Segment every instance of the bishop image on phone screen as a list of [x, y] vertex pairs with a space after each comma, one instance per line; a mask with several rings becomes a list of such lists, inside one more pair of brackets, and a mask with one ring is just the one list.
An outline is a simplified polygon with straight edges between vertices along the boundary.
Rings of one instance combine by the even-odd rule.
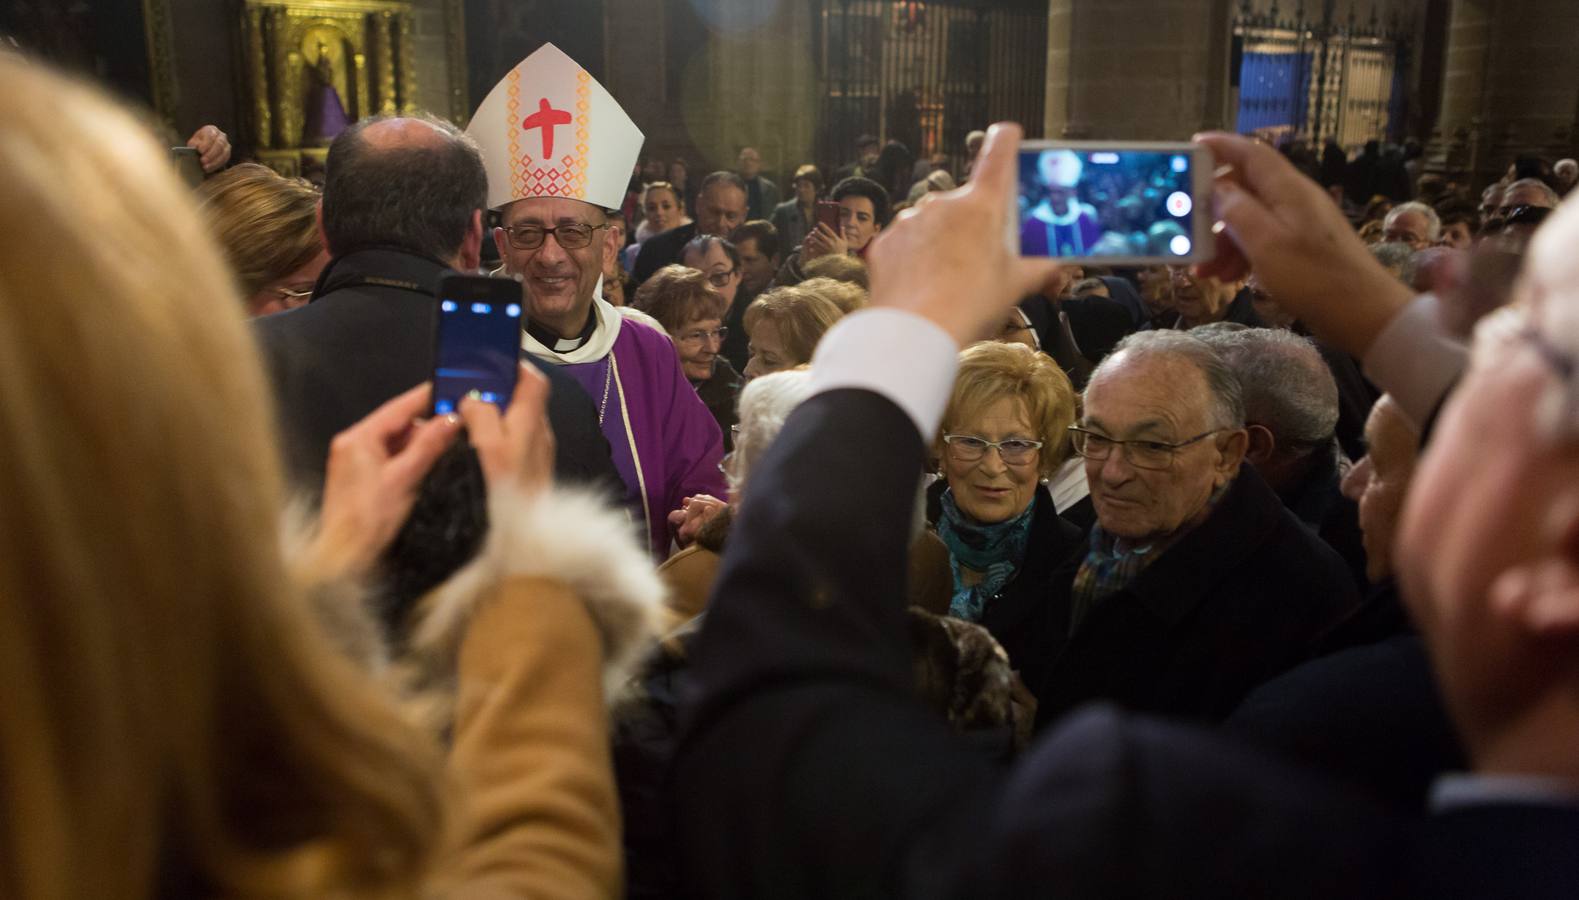
[[518, 300], [519, 288], [514, 282], [505, 281], [518, 295], [514, 302], [501, 302], [498, 298], [466, 299], [451, 296], [440, 298], [436, 358], [433, 382], [433, 414], [444, 415], [456, 412], [461, 400], [474, 391], [479, 399], [504, 407], [508, 405], [516, 382], [519, 352], [521, 307]]
[[1023, 147], [1020, 156], [1020, 254], [1027, 256], [1110, 261], [1180, 263], [1200, 261], [1210, 249], [1200, 230], [1206, 224], [1196, 204], [1203, 170], [1193, 147], [1083, 146], [1035, 147]]

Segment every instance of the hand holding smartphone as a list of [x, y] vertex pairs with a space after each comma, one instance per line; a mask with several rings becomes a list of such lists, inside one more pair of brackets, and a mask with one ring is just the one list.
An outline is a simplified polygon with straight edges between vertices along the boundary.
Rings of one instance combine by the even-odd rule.
[[1215, 252], [1208, 204], [1213, 162], [1205, 147], [1188, 143], [1147, 143], [1026, 141], [1019, 150], [1019, 247], [1021, 256], [1087, 261], [1107, 265], [1182, 265], [1208, 262]]
[[432, 415], [457, 413], [461, 400], [470, 394], [506, 409], [514, 392], [519, 373], [522, 303], [521, 284], [512, 279], [451, 273], [441, 277], [437, 290], [436, 347], [433, 372]]
[[837, 235], [843, 236], [840, 224], [840, 206], [837, 202], [829, 200], [818, 200], [816, 204], [816, 220], [818, 224], [825, 224]]

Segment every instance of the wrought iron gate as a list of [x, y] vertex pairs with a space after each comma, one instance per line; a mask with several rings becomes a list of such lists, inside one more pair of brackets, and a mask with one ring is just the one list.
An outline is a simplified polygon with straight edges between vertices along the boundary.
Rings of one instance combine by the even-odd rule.
[[994, 121], [1011, 120], [1021, 123], [1029, 136], [1041, 136], [1043, 126], [1047, 45], [1047, 7], [1046, 0], [987, 4], [985, 0], [941, 2], [909, 0], [814, 0], [820, 89], [817, 158], [827, 167], [850, 161], [857, 136], [868, 134], [902, 142], [918, 159], [940, 152], [948, 155], [954, 172], [963, 170], [965, 135]]
[[1350, 150], [1372, 139], [1400, 141], [1406, 122], [1406, 84], [1410, 45], [1405, 28], [1395, 19], [1384, 25], [1378, 22], [1374, 9], [1368, 23], [1357, 23], [1352, 7], [1346, 22], [1335, 19], [1332, 0], [1326, 1], [1318, 18], [1308, 16], [1302, 0], [1290, 16], [1281, 15], [1275, 1], [1267, 12], [1253, 13], [1245, 0], [1233, 27], [1239, 91], [1237, 131], [1279, 138], [1286, 136], [1305, 138], [1318, 145], [1331, 137]]

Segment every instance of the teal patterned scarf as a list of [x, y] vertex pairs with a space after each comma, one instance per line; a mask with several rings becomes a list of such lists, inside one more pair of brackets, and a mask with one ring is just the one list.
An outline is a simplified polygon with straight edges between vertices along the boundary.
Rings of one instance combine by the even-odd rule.
[[[999, 523], [983, 524], [971, 519], [959, 510], [949, 489], [941, 494], [941, 509], [937, 525], [937, 534], [949, 550], [954, 587], [949, 615], [970, 622], [980, 622], [987, 601], [1001, 591], [1019, 569], [1026, 553], [1036, 499], [1019, 516]], [[964, 584], [962, 574], [964, 567], [984, 575], [983, 580], [973, 585]]]

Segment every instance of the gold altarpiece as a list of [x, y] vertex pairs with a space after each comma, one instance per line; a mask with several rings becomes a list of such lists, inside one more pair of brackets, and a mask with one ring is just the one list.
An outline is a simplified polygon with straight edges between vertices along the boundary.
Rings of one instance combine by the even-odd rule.
[[410, 112], [416, 108], [416, 62], [413, 49], [413, 15], [410, 0], [245, 0], [241, 41], [248, 121], [259, 161], [286, 175], [300, 175], [304, 167], [322, 164], [327, 152], [326, 142], [307, 134], [309, 107], [331, 87], [350, 123], [368, 115]]

